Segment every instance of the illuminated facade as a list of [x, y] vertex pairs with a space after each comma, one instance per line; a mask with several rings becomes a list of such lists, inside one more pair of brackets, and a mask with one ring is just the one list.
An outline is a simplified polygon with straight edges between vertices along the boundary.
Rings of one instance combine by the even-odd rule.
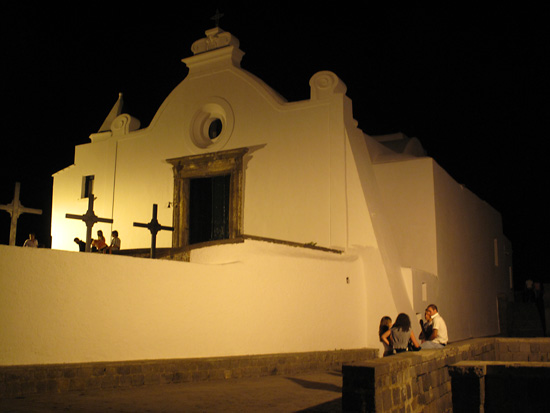
[[[124, 249], [148, 248], [152, 239], [149, 232], [132, 224], [151, 220], [152, 204], [158, 204], [158, 223], [174, 227], [174, 231], [160, 231], [157, 237], [157, 247], [190, 248], [190, 263], [181, 261], [180, 266], [254, 262], [255, 272], [276, 277], [282, 272], [311, 280], [330, 263], [331, 273], [352, 289], [356, 289], [354, 311], [349, 340], [329, 344], [335, 346], [373, 347], [379, 345], [376, 332], [379, 319], [386, 314], [395, 317], [398, 312], [419, 313], [431, 302], [437, 303], [449, 326], [451, 340], [498, 333], [497, 295], [508, 292], [511, 261], [509, 244], [503, 234], [500, 214], [452, 179], [432, 158], [426, 156], [419, 140], [398, 134], [371, 138], [357, 127], [344, 83], [333, 72], [318, 72], [310, 78], [311, 96], [306, 101], [288, 102], [263, 81], [239, 67], [243, 54], [235, 37], [217, 28], [192, 45], [193, 56], [183, 59], [190, 72], [167, 98], [148, 127], [140, 129], [139, 121], [124, 112], [119, 99], [100, 131], [90, 136], [91, 143], [75, 147], [75, 164], [54, 174], [52, 221], [52, 249], [77, 251], [73, 237], [85, 237], [84, 223], [66, 218], [66, 214], [84, 214], [90, 192], [95, 196], [94, 211], [98, 217], [112, 219], [113, 223], [95, 223], [93, 234], [100, 228], [106, 235], [117, 229]], [[294, 268], [287, 265], [288, 250], [269, 251], [262, 265], [263, 245], [275, 242], [312, 252], [307, 265]], [[304, 345], [279, 350], [297, 351], [325, 349], [321, 336]], [[328, 301], [324, 310], [315, 302], [320, 318], [326, 312], [342, 312]], [[245, 352], [278, 351], [260, 347]], [[284, 269], [277, 266], [276, 254], [280, 254]], [[309, 304], [301, 297], [297, 309]], [[237, 276], [240, 270], [237, 266], [231, 276]], [[465, 301], [471, 314], [464, 313]]]

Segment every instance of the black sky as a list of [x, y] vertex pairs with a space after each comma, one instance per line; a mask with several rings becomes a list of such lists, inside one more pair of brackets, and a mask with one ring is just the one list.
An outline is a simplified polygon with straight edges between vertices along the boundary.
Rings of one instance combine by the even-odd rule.
[[[190, 45], [215, 23], [210, 18], [218, 8], [224, 15], [219, 26], [237, 37], [245, 54], [241, 66], [261, 78], [290, 102], [309, 98], [309, 78], [319, 70], [333, 70], [347, 86], [360, 129], [372, 135], [399, 132], [418, 137], [429, 154], [457, 180], [501, 212], [506, 235], [513, 243], [516, 278], [532, 277], [550, 282], [545, 263], [549, 222], [545, 197], [548, 188], [546, 162], [549, 74], [548, 12], [541, 8], [463, 9], [369, 5], [367, 1], [359, 8], [346, 1], [327, 7], [317, 5], [308, 10], [282, 5], [261, 4], [253, 8], [231, 2], [204, 2], [199, 6], [169, 6], [158, 2], [148, 7], [78, 7], [69, 9], [41, 6], [6, 6], [2, 18], [1, 96], [4, 103], [1, 160], [0, 204], [11, 203], [15, 182], [21, 182], [21, 202], [27, 207], [44, 209], [43, 217], [25, 214], [20, 217], [17, 244], [21, 245], [30, 230], [37, 232], [40, 243], [49, 244], [52, 173], [72, 164], [75, 145], [89, 142], [88, 136], [98, 130], [121, 91], [130, 113], [146, 127], [165, 98], [187, 73], [181, 59], [191, 55]], [[8, 244], [9, 214], [0, 210], [0, 243]]]

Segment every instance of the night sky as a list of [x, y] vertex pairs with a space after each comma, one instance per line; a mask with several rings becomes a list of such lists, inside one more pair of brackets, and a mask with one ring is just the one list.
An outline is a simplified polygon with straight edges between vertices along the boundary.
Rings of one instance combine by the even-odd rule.
[[[21, 182], [21, 203], [26, 207], [43, 209], [43, 216], [24, 214], [19, 219], [17, 245], [22, 245], [30, 231], [36, 232], [40, 243], [49, 246], [52, 174], [73, 164], [74, 146], [89, 142], [89, 134], [97, 132], [121, 91], [128, 110], [146, 128], [167, 95], [183, 80], [188, 71], [180, 59], [191, 56], [190, 45], [215, 24], [211, 18], [218, 7], [223, 16], [219, 26], [237, 37], [245, 54], [241, 67], [259, 77], [289, 101], [309, 99], [309, 78], [321, 69], [334, 71], [346, 85], [360, 129], [371, 135], [399, 132], [419, 139], [428, 153], [452, 176], [502, 213], [505, 234], [513, 243], [515, 276], [519, 284], [527, 277], [550, 282], [544, 258], [547, 254], [549, 222], [544, 194], [548, 191], [547, 155], [550, 73], [549, 16], [547, 9], [463, 9], [369, 5], [367, 1], [358, 8], [347, 2], [334, 3], [345, 7], [315, 5], [309, 10], [262, 4], [253, 8], [226, 2], [204, 2], [199, 6], [168, 6], [159, 2], [147, 7], [96, 7], [4, 6], [1, 29], [1, 97], [4, 105], [1, 155], [0, 205], [12, 202], [15, 182]], [[0, 244], [9, 243], [9, 213], [0, 210]]]

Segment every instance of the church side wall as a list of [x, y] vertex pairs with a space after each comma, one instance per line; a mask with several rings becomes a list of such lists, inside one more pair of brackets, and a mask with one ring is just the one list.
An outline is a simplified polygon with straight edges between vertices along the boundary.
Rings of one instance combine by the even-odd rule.
[[[508, 272], [507, 263], [495, 261], [495, 239], [497, 248], [503, 248], [506, 240], [503, 234], [500, 214], [489, 205], [463, 186], [458, 184], [438, 165], [434, 161], [435, 202], [436, 208], [439, 290], [439, 309], [448, 326], [450, 340], [455, 340], [499, 334], [497, 296], [508, 292]], [[505, 254], [501, 252], [501, 260]]]
[[248, 253], [230, 252], [231, 260], [215, 263], [201, 264], [88, 253], [0, 246], [0, 365], [15, 365], [226, 356], [362, 348], [366, 344], [365, 294], [360, 261], [356, 257], [260, 242], [247, 241], [239, 246]]
[[402, 266], [419, 269], [437, 275], [436, 232], [432, 158], [416, 158], [416, 159], [398, 162], [392, 162], [374, 165], [374, 169], [379, 185], [385, 211], [390, 217], [390, 223], [398, 248]]
[[[347, 240], [347, 252], [352, 251], [360, 256], [363, 267], [362, 271], [365, 282], [366, 301], [364, 310], [367, 315], [367, 344], [369, 348], [377, 348], [381, 356], [384, 351], [383, 345], [380, 341], [378, 334], [379, 322], [381, 318], [388, 315], [394, 318], [398, 307], [393, 299], [391, 284], [378, 246], [378, 242], [373, 227], [369, 202], [369, 194], [364, 191], [364, 186], [372, 187], [374, 183], [369, 176], [361, 176], [357, 164], [358, 162], [364, 169], [370, 162], [367, 151], [361, 153], [356, 150], [357, 160], [348, 141], [346, 147], [346, 195], [347, 215], [346, 213], [348, 235]], [[357, 140], [362, 142], [362, 136]]]
[[[421, 158], [408, 161], [379, 164], [374, 167], [387, 214], [399, 249], [402, 267], [411, 267], [414, 311], [422, 314], [425, 307], [431, 303], [437, 304], [442, 315], [448, 323], [450, 341], [499, 334], [497, 296], [507, 293], [509, 262], [504, 250], [508, 243], [503, 234], [500, 215], [491, 206], [457, 183], [431, 158]], [[495, 245], [499, 249], [496, 254], [500, 259], [500, 263], [495, 265]]]
[[413, 317], [414, 313], [411, 300], [410, 282], [404, 276], [400, 263], [398, 251], [390, 225], [391, 216], [387, 214], [381, 195], [381, 188], [372, 165], [365, 135], [358, 130], [350, 116], [346, 123], [348, 149], [346, 161], [346, 176], [349, 236], [348, 241], [348, 250], [353, 251], [361, 257], [366, 291], [366, 308], [368, 323], [368, 347], [382, 346], [377, 333], [380, 319], [384, 316], [389, 316], [393, 319], [402, 311]]

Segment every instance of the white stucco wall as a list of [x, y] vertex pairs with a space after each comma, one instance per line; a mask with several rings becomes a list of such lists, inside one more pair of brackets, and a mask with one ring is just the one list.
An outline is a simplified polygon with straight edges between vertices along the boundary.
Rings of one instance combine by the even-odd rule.
[[373, 165], [376, 175], [385, 212], [390, 218], [390, 223], [399, 253], [401, 265], [422, 270], [437, 275], [436, 221], [435, 215], [433, 164], [433, 158], [424, 157], [395, 162], [384, 163]]
[[[434, 162], [434, 175], [437, 235], [439, 296], [441, 314], [447, 313], [446, 319], [453, 338], [460, 339], [499, 334], [497, 298], [498, 294], [506, 294], [509, 290], [509, 268], [511, 264], [504, 251], [504, 245], [508, 243], [503, 234], [500, 214], [487, 203], [479, 198], [469, 190], [455, 181], [438, 165]], [[500, 263], [495, 263], [495, 238], [500, 249]], [[467, 313], [473, 314], [468, 318]]]
[[[497, 297], [508, 292], [510, 259], [503, 249], [508, 243], [502, 232], [501, 216], [496, 210], [454, 180], [430, 157], [378, 164], [374, 166], [384, 205], [400, 255], [400, 261], [412, 289], [414, 312], [421, 312], [428, 304], [435, 303], [448, 324], [450, 340], [454, 341], [474, 337], [493, 335], [499, 333]], [[495, 266], [495, 238], [499, 249], [500, 264]]]
[[336, 254], [286, 246], [248, 241], [243, 244], [216, 247], [214, 258], [202, 258], [203, 263], [190, 263], [40, 249], [0, 246], [0, 364], [7, 365], [220, 356], [358, 348], [366, 347], [366, 310], [365, 287], [361, 272], [361, 261], [357, 256]]
[[[94, 194], [101, 194], [94, 202], [94, 212], [97, 217], [113, 219], [113, 187], [115, 178], [116, 162], [116, 141], [105, 141], [92, 144], [79, 145], [75, 149], [75, 164], [68, 167], [54, 174], [52, 202], [52, 248], [72, 250], [79, 250], [73, 241], [75, 237], [86, 240], [86, 225], [80, 220], [64, 218], [66, 214], [84, 215], [88, 208], [88, 198], [81, 198], [83, 177], [94, 175]], [[93, 237], [96, 237], [97, 230], [102, 230], [108, 241], [113, 228], [111, 224], [105, 223], [97, 223], [93, 228]]]

